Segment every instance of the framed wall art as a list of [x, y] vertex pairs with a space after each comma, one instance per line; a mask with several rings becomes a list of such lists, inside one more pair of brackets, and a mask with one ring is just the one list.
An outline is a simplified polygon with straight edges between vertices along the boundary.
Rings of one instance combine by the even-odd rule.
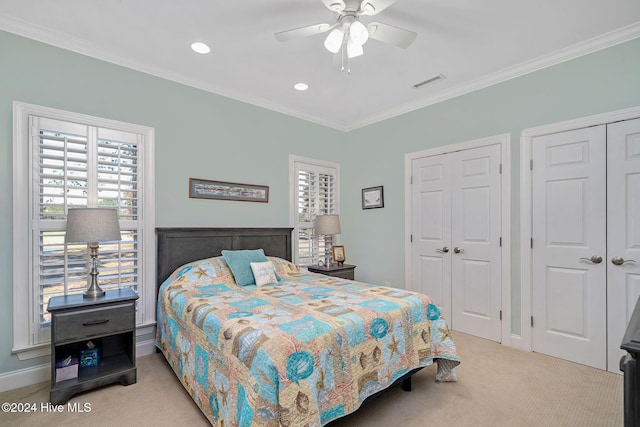
[[240, 201], [253, 202], [268, 202], [269, 198], [269, 187], [261, 185], [245, 184], [221, 181], [215, 181], [193, 178], [189, 178], [189, 198], [195, 198]]
[[384, 201], [383, 186], [379, 186], [375, 187], [366, 188], [362, 189], [362, 209], [367, 209], [384, 208]]
[[345, 253], [344, 246], [336, 245], [338, 246], [332, 246], [332, 253], [334, 261], [341, 265], [343, 264], [346, 259]]

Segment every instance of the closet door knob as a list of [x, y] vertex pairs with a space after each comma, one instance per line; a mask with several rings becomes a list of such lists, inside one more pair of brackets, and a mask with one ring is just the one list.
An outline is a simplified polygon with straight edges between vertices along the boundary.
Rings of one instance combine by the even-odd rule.
[[438, 248], [436, 248], [436, 252], [441, 253], [447, 253], [449, 252], [449, 248], [446, 246], [445, 245], [442, 249]]
[[456, 247], [452, 250], [457, 254], [465, 252], [464, 251], [464, 249]]
[[633, 260], [625, 260], [621, 257], [615, 256], [611, 258], [611, 262], [615, 265], [619, 266], [624, 264], [627, 263], [634, 263], [637, 261]]
[[584, 260], [590, 262], [594, 264], [598, 264], [602, 262], [603, 258], [597, 255], [594, 255], [590, 258], [583, 258], [585, 257], [580, 258], [580, 260]]

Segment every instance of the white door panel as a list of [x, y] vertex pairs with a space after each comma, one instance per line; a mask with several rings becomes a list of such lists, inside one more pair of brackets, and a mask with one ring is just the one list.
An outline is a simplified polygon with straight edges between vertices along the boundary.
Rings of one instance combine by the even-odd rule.
[[[532, 234], [533, 238], [532, 261], [532, 312], [533, 316], [532, 347], [536, 351], [603, 369], [606, 369], [606, 261], [606, 140], [606, 126], [600, 126], [534, 138], [532, 146], [533, 171], [532, 176]], [[597, 257], [603, 258], [599, 263]]]
[[446, 302], [450, 301], [450, 284], [444, 279], [448, 274], [448, 269], [444, 264], [442, 256], [426, 256], [424, 255], [419, 257], [419, 288], [413, 290], [427, 294], [438, 304], [442, 306], [446, 318], [447, 311], [445, 307], [440, 301]]
[[[608, 360], [609, 370], [617, 371], [618, 363], [624, 352], [619, 348], [628, 322], [640, 293], [640, 119], [608, 124], [607, 135], [607, 155], [608, 171], [607, 192], [608, 202], [607, 217], [608, 239], [607, 243], [608, 321]], [[612, 260], [615, 256], [625, 261], [620, 265], [614, 264]]]
[[450, 159], [445, 155], [414, 160], [412, 168], [413, 184], [412, 203], [414, 207], [414, 212], [412, 221], [413, 239], [412, 263], [413, 267], [413, 289], [428, 295], [440, 306], [446, 319], [451, 319], [451, 284], [450, 251], [444, 252], [443, 248], [450, 246], [451, 223], [450, 212], [450, 180], [449, 175]]
[[479, 320], [486, 321], [491, 320], [492, 303], [491, 298], [491, 264], [485, 261], [469, 260], [461, 260], [462, 268], [460, 273], [460, 281], [467, 286], [460, 286], [458, 290], [461, 294], [461, 298], [456, 299], [461, 299], [460, 308], [456, 306], [456, 313], [454, 317], [463, 316], [468, 316], [473, 319], [466, 319], [463, 317], [455, 322]]
[[[585, 329], [589, 323], [584, 321], [584, 317], [588, 314], [588, 274], [587, 270], [547, 267], [546, 290], [547, 317], [546, 321], [547, 333], [562, 335], [585, 340], [589, 339], [589, 331]], [[566, 301], [572, 301], [572, 310], [565, 310]]]
[[452, 261], [452, 321], [454, 329], [496, 341], [501, 341], [500, 313], [501, 305], [501, 287], [496, 285], [501, 283], [500, 216], [500, 146], [494, 145], [454, 153], [454, 159], [460, 167], [452, 167], [452, 244], [453, 248]]

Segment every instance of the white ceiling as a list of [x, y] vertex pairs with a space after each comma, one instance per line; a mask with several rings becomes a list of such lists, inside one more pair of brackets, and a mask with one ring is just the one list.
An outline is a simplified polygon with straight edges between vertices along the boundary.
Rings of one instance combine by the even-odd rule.
[[[274, 33], [312, 24], [335, 21], [335, 14], [317, 0], [0, 0], [0, 29], [290, 115], [345, 131], [357, 128], [640, 36], [640, 0], [400, 0], [375, 17], [362, 17], [364, 23], [375, 20], [418, 32], [417, 40], [408, 48], [402, 49], [371, 40], [366, 43], [364, 56], [351, 60], [351, 75], [341, 71], [323, 45], [326, 34], [280, 43], [274, 37]], [[193, 41], [204, 41], [212, 47], [209, 55], [196, 54], [188, 48]], [[440, 74], [447, 76], [444, 80], [416, 89], [413, 85]], [[293, 84], [304, 81], [311, 87], [305, 92], [294, 91]]]

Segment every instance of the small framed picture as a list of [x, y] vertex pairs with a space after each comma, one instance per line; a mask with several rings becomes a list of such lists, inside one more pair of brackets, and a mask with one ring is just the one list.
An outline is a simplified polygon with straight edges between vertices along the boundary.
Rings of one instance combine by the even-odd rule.
[[332, 246], [332, 250], [333, 256], [334, 261], [340, 264], [343, 264], [346, 258], [345, 255], [344, 246]]
[[362, 189], [362, 209], [369, 209], [382, 208], [384, 207], [384, 203], [383, 186], [379, 186], [375, 187], [366, 188]]

